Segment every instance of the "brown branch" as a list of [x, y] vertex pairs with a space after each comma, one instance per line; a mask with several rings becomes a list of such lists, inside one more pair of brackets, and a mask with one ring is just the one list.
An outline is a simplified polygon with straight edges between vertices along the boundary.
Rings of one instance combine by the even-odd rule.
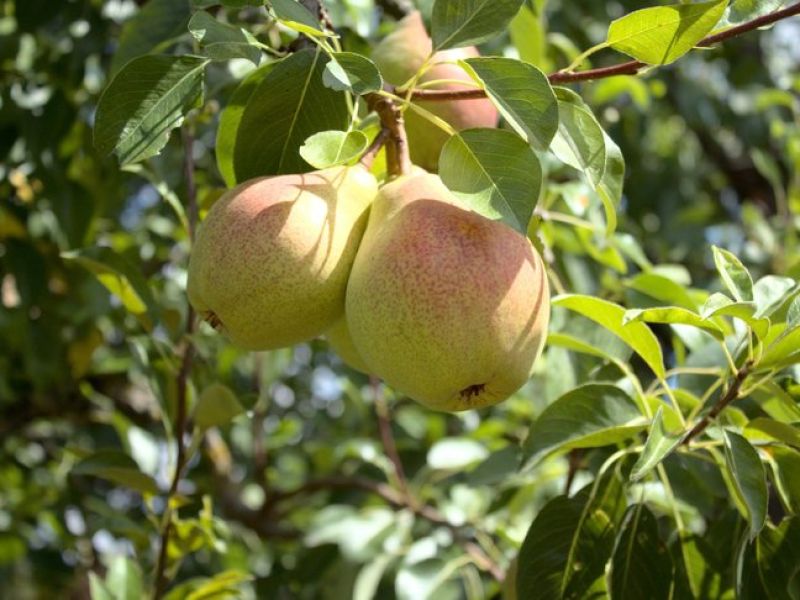
[[380, 382], [376, 376], [370, 376], [370, 384], [373, 392], [373, 396], [381, 440], [386, 454], [392, 463], [398, 486], [406, 499], [406, 503], [412, 506], [418, 504], [414, 499], [409, 489], [402, 462], [398, 452], [392, 431], [388, 404], [386, 402], [381, 389]]
[[[194, 347], [191, 340], [195, 325], [195, 316], [192, 306], [188, 305], [185, 330], [182, 342], [181, 363], [177, 377], [176, 414], [174, 426], [174, 434], [177, 446], [177, 452], [175, 469], [164, 510], [164, 527], [161, 535], [159, 551], [155, 572], [154, 600], [161, 600], [168, 584], [166, 575], [168, 547], [172, 529], [172, 518], [170, 501], [177, 493], [186, 460], [184, 438], [187, 428], [187, 393], [194, 352]], [[187, 124], [182, 130], [184, 146], [184, 175], [187, 193], [189, 228], [189, 237], [193, 241], [198, 217], [197, 193], [194, 175], [195, 167], [193, 155], [194, 138]]]
[[[605, 78], [618, 75], [636, 75], [642, 68], [650, 66], [640, 61], [632, 60], [619, 64], [576, 72], [565, 72], [561, 71], [549, 74], [548, 78], [551, 83], [571, 83]], [[729, 39], [793, 16], [800, 14], [800, 2], [781, 10], [776, 11], [709, 36], [698, 42], [697, 47], [709, 47]], [[468, 90], [414, 90], [411, 95], [412, 99], [434, 101], [461, 100], [481, 98], [485, 96], [485, 91], [480, 89]]]
[[380, 151], [389, 139], [390, 132], [388, 128], [384, 127], [383, 126], [370, 145], [361, 157], [359, 163], [367, 169], [371, 169], [373, 163]]
[[738, 370], [725, 393], [721, 395], [717, 402], [712, 408], [684, 437], [680, 443], [684, 445], [687, 444], [706, 429], [726, 407], [739, 398], [742, 385], [752, 369], [754, 363], [751, 358]]
[[392, 99], [376, 94], [370, 94], [367, 99], [369, 108], [377, 113], [384, 128], [388, 130], [388, 139], [386, 145], [387, 171], [391, 177], [409, 173], [411, 166], [408, 144], [402, 112]]

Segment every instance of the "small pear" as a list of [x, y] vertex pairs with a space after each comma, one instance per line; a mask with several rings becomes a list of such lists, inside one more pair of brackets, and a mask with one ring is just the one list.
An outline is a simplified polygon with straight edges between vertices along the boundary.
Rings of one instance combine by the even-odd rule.
[[[432, 51], [432, 42], [426, 30], [421, 14], [415, 10], [399, 22], [395, 30], [380, 42], [373, 51], [372, 57], [385, 79], [393, 85], [402, 85], [418, 71]], [[457, 130], [481, 127], [496, 127], [499, 113], [490, 100], [486, 99], [446, 101], [417, 101], [418, 105], [442, 118]], [[412, 163], [434, 172], [438, 167], [439, 154], [449, 135], [409, 108], [405, 113], [406, 129]], [[475, 46], [438, 51], [433, 58], [434, 65], [420, 79], [420, 83], [442, 80], [449, 80], [427, 88], [435, 90], [457, 90], [474, 88], [472, 78], [454, 61], [480, 56]]]
[[528, 380], [532, 367], [544, 344], [549, 317], [549, 292], [543, 262], [527, 238], [506, 225], [460, 207], [457, 200], [435, 174], [414, 174], [399, 178], [381, 188], [373, 204], [368, 226], [351, 272], [346, 301], [346, 322], [356, 350], [370, 370], [391, 386], [431, 409], [457, 411], [488, 406], [506, 399]]
[[214, 204], [198, 230], [190, 258], [187, 289], [191, 304], [208, 322], [226, 334], [235, 345], [248, 350], [266, 350], [292, 345], [320, 335], [342, 316], [347, 282], [357, 249], [366, 226], [369, 207], [378, 190], [375, 178], [361, 166], [331, 168], [304, 174], [281, 175], [250, 180], [227, 192]]

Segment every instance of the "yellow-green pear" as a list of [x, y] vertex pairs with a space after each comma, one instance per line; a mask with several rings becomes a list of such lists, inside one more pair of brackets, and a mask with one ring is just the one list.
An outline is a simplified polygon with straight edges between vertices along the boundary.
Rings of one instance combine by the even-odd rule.
[[[432, 42], [426, 30], [421, 14], [416, 10], [401, 20], [394, 31], [381, 41], [373, 51], [372, 57], [386, 81], [394, 85], [403, 85], [418, 71], [432, 51]], [[417, 101], [418, 105], [445, 120], [457, 130], [481, 127], [496, 127], [499, 113], [489, 99], [473, 99], [469, 100], [435, 101]], [[436, 171], [441, 150], [449, 135], [411, 109], [407, 109], [404, 115], [412, 162], [430, 171]], [[426, 89], [446, 90], [474, 89], [473, 80], [455, 61], [480, 56], [475, 46], [439, 51], [433, 56], [433, 66], [420, 78], [419, 83], [447, 80], [432, 85]]]
[[366, 226], [369, 207], [377, 192], [377, 181], [365, 168], [357, 166], [331, 168], [308, 173], [266, 177], [250, 180], [227, 192], [214, 204], [198, 230], [190, 258], [187, 287], [190, 301], [197, 312], [216, 328], [224, 332], [235, 345], [248, 350], [263, 350], [292, 345], [320, 335], [342, 316], [347, 282], [357, 249]]
[[366, 374], [370, 373], [369, 368], [361, 357], [354, 345], [349, 330], [345, 315], [338, 319], [325, 335], [331, 347], [347, 366], [353, 369]]
[[506, 399], [528, 380], [533, 364], [543, 348], [549, 317], [549, 291], [543, 263], [528, 239], [508, 226], [463, 208], [435, 174], [416, 174], [399, 178], [381, 188], [372, 206], [369, 222], [351, 273], [347, 291], [346, 308], [347, 325], [355, 348], [370, 370], [399, 391], [426, 406], [442, 411], [457, 411], [488, 406]]

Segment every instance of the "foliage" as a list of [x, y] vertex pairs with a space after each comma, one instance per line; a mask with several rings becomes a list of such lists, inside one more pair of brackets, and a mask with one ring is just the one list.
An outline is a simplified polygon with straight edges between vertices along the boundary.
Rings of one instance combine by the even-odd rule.
[[[694, 47], [780, 9], [781, 1], [719, 0], [644, 8], [632, 1], [580, 3], [557, 0], [420, 0], [437, 50], [480, 43], [483, 55], [460, 63], [503, 115], [501, 128], [454, 132], [441, 154], [441, 176], [467, 207], [528, 233], [547, 261], [555, 299], [547, 348], [528, 384], [505, 403], [487, 410], [448, 415], [430, 412], [342, 364], [322, 340], [266, 353], [241, 353], [205, 325], [196, 328], [184, 292], [193, 225], [226, 188], [247, 178], [355, 162], [386, 125], [371, 110], [379, 99], [426, 115], [412, 100], [431, 90], [387, 90], [369, 55], [404, 2], [331, 0], [321, 21], [312, 2], [241, 0], [0, 0], [0, 301], [0, 457], [0, 595], [7, 597], [172, 598], [248, 597], [405, 598], [564, 597], [797, 598], [800, 585], [800, 90], [797, 18], [698, 51]], [[613, 76], [585, 77], [587, 68], [619, 65], [619, 51], [635, 59]], [[372, 168], [381, 176], [394, 167], [381, 150]]]

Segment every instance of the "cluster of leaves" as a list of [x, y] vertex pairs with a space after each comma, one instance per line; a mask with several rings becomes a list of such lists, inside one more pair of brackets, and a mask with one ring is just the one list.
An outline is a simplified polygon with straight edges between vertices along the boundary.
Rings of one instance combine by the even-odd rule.
[[[2, 190], [14, 200], [0, 211], [2, 290], [0, 381], [4, 459], [0, 480], [9, 493], [0, 500], [0, 573], [11, 584], [62, 590], [88, 580], [93, 598], [138, 598], [154, 581], [160, 540], [170, 531], [163, 564], [174, 599], [228, 594], [416, 598], [487, 597], [501, 590], [513, 597], [717, 597], [794, 598], [798, 587], [800, 423], [800, 247], [800, 134], [797, 78], [787, 80], [780, 47], [763, 45], [764, 62], [775, 59], [774, 72], [742, 60], [746, 47], [686, 56], [674, 70], [658, 69], [646, 78], [612, 77], [573, 90], [551, 84], [546, 72], [577, 69], [599, 49], [612, 48], [650, 65], [670, 64], [710, 33], [777, 9], [781, 2], [712, 1], [633, 11], [613, 21], [605, 2], [581, 10], [558, 2], [439, 0], [429, 5], [431, 34], [437, 50], [483, 42], [487, 55], [460, 63], [503, 113], [503, 127], [454, 133], [442, 151], [440, 176], [468, 207], [530, 233], [542, 248], [557, 292], [547, 350], [528, 386], [491, 411], [451, 416], [432, 414], [349, 371], [319, 343], [253, 356], [236, 352], [206, 328], [186, 337], [187, 308], [183, 288], [191, 222], [187, 169], [202, 211], [227, 187], [247, 178], [355, 162], [381, 126], [365, 109], [369, 95], [382, 95], [413, 111], [404, 90], [385, 91], [368, 43], [380, 37], [370, 2], [325, 2], [339, 38], [295, 0], [149, 1], [134, 13], [132, 3], [90, 0], [48, 9], [45, 2], [3, 0], [1, 25], [9, 34], [0, 58], [11, 66], [2, 93]], [[186, 480], [172, 490], [179, 403], [187, 399], [193, 428], [186, 439]], [[722, 60], [742, 89], [735, 104], [725, 81], [708, 90], [689, 84], [718, 78]], [[389, 439], [377, 440], [386, 395], [393, 408]], [[187, 346], [196, 357], [186, 380]]]

